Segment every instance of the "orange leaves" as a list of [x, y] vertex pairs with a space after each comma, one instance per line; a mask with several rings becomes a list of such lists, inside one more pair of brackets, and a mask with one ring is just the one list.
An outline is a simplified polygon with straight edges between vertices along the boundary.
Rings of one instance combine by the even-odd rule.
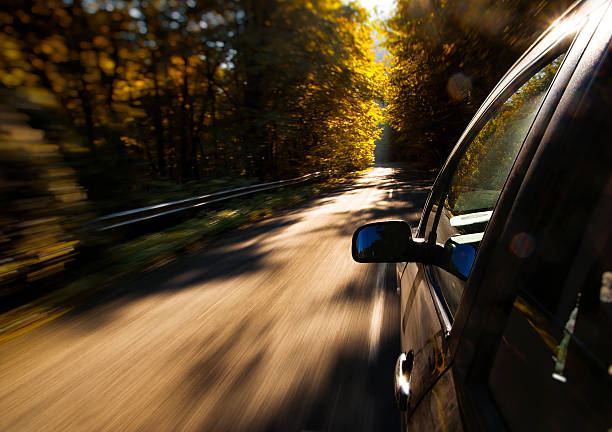
[[185, 63], [183, 58], [178, 56], [171, 56], [170, 59], [170, 63], [176, 66], [183, 66]]
[[[176, 161], [177, 154], [186, 154], [183, 145], [191, 146], [192, 164], [227, 163], [239, 170], [251, 160], [265, 160], [269, 157], [289, 157], [297, 161], [293, 169], [305, 169], [300, 163], [331, 164], [342, 170], [367, 163], [377, 132], [382, 110], [374, 101], [380, 97], [384, 77], [383, 66], [374, 61], [371, 27], [365, 14], [354, 5], [338, 0], [259, 0], [253, 3], [254, 11], [245, 11], [241, 2], [196, 2], [191, 7], [183, 0], [113, 3], [112, 9], [104, 9], [101, 2], [67, 4], [62, 0], [35, 1], [36, 14], [27, 16], [39, 31], [28, 46], [22, 45], [17, 34], [0, 43], [0, 83], [19, 85], [31, 78], [43, 77], [78, 127], [87, 132], [91, 143], [106, 141], [104, 127], [112, 128], [114, 136], [126, 146], [143, 148], [144, 158], [156, 151], [155, 169], [165, 173], [177, 167], [158, 167], [159, 160]], [[252, 146], [244, 132], [256, 129], [263, 141]], [[0, 14], [0, 23], [19, 20], [19, 14]], [[266, 146], [274, 149], [273, 156], [258, 154]], [[222, 148], [229, 156], [221, 158], [218, 148]], [[257, 23], [247, 21], [254, 16], [259, 17]], [[288, 150], [282, 146], [298, 146]]]
[[109, 46], [110, 45], [110, 41], [104, 36], [100, 35], [96, 35], [93, 39], [92, 43], [95, 48], [105, 48]]
[[60, 27], [64, 28], [68, 28], [73, 24], [73, 20], [72, 18], [65, 9], [60, 7], [57, 7], [53, 9], [53, 14], [58, 23]]

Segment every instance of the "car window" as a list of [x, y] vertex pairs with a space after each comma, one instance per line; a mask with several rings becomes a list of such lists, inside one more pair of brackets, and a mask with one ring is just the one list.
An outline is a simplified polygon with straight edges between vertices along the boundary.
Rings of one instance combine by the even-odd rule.
[[[489, 386], [493, 397], [510, 429], [520, 429], [527, 425], [532, 429], [571, 430], [579, 428], [590, 430], [608, 430], [612, 425], [612, 411], [609, 406], [612, 392], [612, 253], [611, 228], [609, 222], [611, 193], [596, 211], [609, 217], [600, 219], [600, 224], [591, 230], [592, 236], [583, 232], [581, 239], [563, 238], [575, 246], [576, 257], [562, 257], [563, 249], [557, 255], [548, 257], [548, 261], [554, 260], [554, 267], [543, 263], [540, 270], [535, 270], [536, 258], [526, 273], [509, 319], [489, 377]], [[522, 247], [516, 251], [521, 255], [527, 252], [537, 254], [531, 247]], [[545, 239], [547, 223], [535, 234]], [[579, 223], [568, 221], [568, 228], [576, 229]], [[577, 244], [587, 239], [586, 248]]]
[[455, 168], [439, 209], [439, 220], [435, 228], [435, 241], [461, 250], [455, 265], [464, 277], [458, 277], [437, 267], [432, 267], [431, 271], [441, 290], [452, 315], [456, 311], [468, 276], [481, 240], [498, 198], [545, 94], [562, 62], [565, 54], [561, 54], [536, 72], [513, 93], [494, 113], [484, 126], [466, 147]]

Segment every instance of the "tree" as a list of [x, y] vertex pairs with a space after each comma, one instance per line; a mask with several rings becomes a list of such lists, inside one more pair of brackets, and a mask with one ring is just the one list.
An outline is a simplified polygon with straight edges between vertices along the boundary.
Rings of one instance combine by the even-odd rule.
[[552, 2], [544, 0], [535, 3], [525, 0], [506, 0], [502, 2], [479, 0], [472, 2], [421, 1], [399, 1], [397, 11], [386, 23], [386, 46], [392, 56], [392, 61], [386, 95], [388, 120], [395, 132], [392, 142], [395, 157], [430, 167], [438, 167], [444, 161], [471, 117], [493, 87], [514, 61], [570, 2]]

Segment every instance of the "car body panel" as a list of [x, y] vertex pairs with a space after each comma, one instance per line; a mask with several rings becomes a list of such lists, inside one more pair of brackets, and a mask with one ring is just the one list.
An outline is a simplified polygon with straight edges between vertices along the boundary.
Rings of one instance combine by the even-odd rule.
[[[492, 404], [486, 381], [499, 345], [501, 336], [513, 304], [517, 285], [516, 276], [520, 270], [520, 263], [513, 259], [509, 246], [513, 236], [520, 232], [529, 232], [533, 220], [539, 218], [540, 200], [551, 193], [551, 186], [555, 184], [555, 175], [569, 176], [557, 166], [559, 160], [565, 159], [567, 164], [572, 168], [571, 147], [583, 149], [592, 144], [608, 148], [609, 162], [609, 123], [604, 119], [610, 115], [610, 73], [612, 33], [612, 9], [608, 2], [607, 10], [598, 10], [596, 24], [600, 23], [595, 33], [580, 35], [582, 39], [587, 39], [588, 46], [579, 59], [576, 70], [572, 75], [555, 113], [547, 123], [546, 131], [530, 159], [529, 167], [521, 175], [517, 195], [512, 199], [507, 221], [496, 233], [496, 243], [490, 253], [491, 264], [478, 275], [477, 285], [491, 289], [481, 290], [471, 303], [472, 314], [466, 319], [465, 328], [453, 368], [459, 387], [466, 387], [462, 398], [463, 414], [474, 424], [480, 424], [490, 430], [490, 417], [482, 424], [482, 405]], [[604, 59], [608, 66], [607, 72], [600, 72]], [[590, 183], [591, 179], [587, 177], [576, 181]], [[487, 322], [487, 330], [483, 331], [482, 322]], [[599, 235], [606, 235], [600, 231]]]
[[464, 430], [460, 411], [456, 397], [448, 397], [456, 394], [454, 379], [450, 370], [448, 370], [442, 374], [430, 391], [426, 394], [412, 415], [406, 421], [406, 430], [411, 431], [421, 431], [440, 432], [455, 431], [460, 432]]
[[401, 330], [402, 350], [407, 353], [412, 351], [414, 355], [414, 365], [412, 371], [412, 394], [408, 409], [409, 414], [432, 386], [443, 372], [448, 368], [448, 356], [446, 352], [446, 331], [440, 324], [435, 306], [432, 300], [425, 266], [421, 264], [409, 263], [402, 275], [400, 288]]
[[[609, 9], [609, 1], [589, 1], [577, 3], [522, 56], [502, 79], [475, 115], [439, 174], [426, 204], [416, 237], [429, 238], [428, 223], [434, 204], [438, 201], [462, 147], [470, 142], [486, 121], [490, 112], [513, 91], [514, 83], [521, 80], [541, 62], [555, 46], [578, 32], [553, 82], [525, 140], [490, 220], [458, 310], [452, 318], [428, 265], [417, 263], [397, 263], [396, 270], [400, 285], [401, 333], [401, 345], [404, 352], [414, 351], [414, 365], [411, 376], [412, 394], [408, 410], [402, 414], [406, 427], [416, 430], [442, 430], [440, 425], [447, 425], [451, 429], [463, 428], [461, 417], [457, 413], [461, 411], [465, 421], [475, 427], [497, 428], [503, 425], [492, 402], [478, 386], [472, 387], [469, 370], [487, 365], [473, 362], [481, 339], [499, 333], [509, 311], [508, 300], [512, 294], [505, 293], [502, 301], [498, 298], [492, 301], [501, 286], [508, 289], [502, 280], [505, 276], [503, 268], [496, 266], [497, 274], [492, 275], [489, 268], [490, 262], [501, 258], [494, 251], [500, 249], [499, 241], [510, 241], [506, 235], [500, 238], [511, 210], [524, 182], [537, 181], [525, 176], [536, 159], [540, 142], [550, 142], [548, 135], [562, 129], [555, 119], [576, 111], [566, 105], [566, 98], [576, 103], [576, 95], [583, 94], [595, 65], [586, 62], [600, 61], [610, 37], [612, 26]], [[466, 325], [470, 332], [478, 334], [478, 338], [461, 337]], [[483, 322], [489, 324], [489, 318], [493, 321], [489, 330], [483, 332]], [[455, 356], [461, 343], [461, 359], [455, 363]], [[489, 299], [489, 303], [476, 302], [479, 292], [481, 297]], [[485, 356], [489, 368], [493, 359]], [[594, 34], [602, 40], [591, 41]], [[478, 309], [478, 313], [471, 316], [472, 309]]]

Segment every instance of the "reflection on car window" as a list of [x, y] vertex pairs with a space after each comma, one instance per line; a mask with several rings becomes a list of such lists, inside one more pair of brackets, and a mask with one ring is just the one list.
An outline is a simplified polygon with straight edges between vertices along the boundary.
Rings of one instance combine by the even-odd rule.
[[[586, 241], [591, 256], [581, 253], [557, 263], [554, 271], [535, 253], [533, 258], [525, 260], [525, 278], [534, 283], [518, 282], [520, 289], [493, 364], [489, 378], [489, 387], [496, 403], [511, 429], [518, 429], [528, 418], [532, 429], [574, 430], [580, 428], [591, 430], [609, 430], [612, 420], [609, 399], [612, 389], [612, 268], [612, 240], [608, 220], [605, 226], [598, 226], [591, 231], [598, 233], [593, 241]], [[534, 297], [539, 294], [531, 285], [550, 284], [549, 294], [556, 298], [545, 306]], [[577, 234], [572, 236], [579, 242], [588, 236], [575, 229]], [[570, 237], [564, 240], [574, 243]]]
[[[561, 64], [565, 54], [561, 54], [535, 74], [508, 98], [489, 120], [467, 147], [456, 168], [441, 209], [441, 213], [436, 232], [437, 243], [450, 243], [453, 248], [461, 244], [464, 251], [471, 244], [473, 253], [462, 253], [466, 257], [471, 257], [470, 261], [461, 263], [464, 275], [468, 276], [485, 229], [501, 191], [545, 94]], [[439, 268], [433, 268], [432, 271], [441, 288], [451, 313], [455, 312], [463, 292], [465, 282]]]
[[[450, 216], [455, 222], [450, 225], [466, 227], [487, 221], [495, 204], [524, 139], [535, 116], [542, 99], [559, 67], [565, 55], [560, 55], [528, 80], [501, 106], [496, 115], [489, 120], [470, 144], [459, 162], [451, 183], [449, 192], [444, 202], [444, 206]], [[462, 218], [456, 218], [458, 215], [467, 215]]]

